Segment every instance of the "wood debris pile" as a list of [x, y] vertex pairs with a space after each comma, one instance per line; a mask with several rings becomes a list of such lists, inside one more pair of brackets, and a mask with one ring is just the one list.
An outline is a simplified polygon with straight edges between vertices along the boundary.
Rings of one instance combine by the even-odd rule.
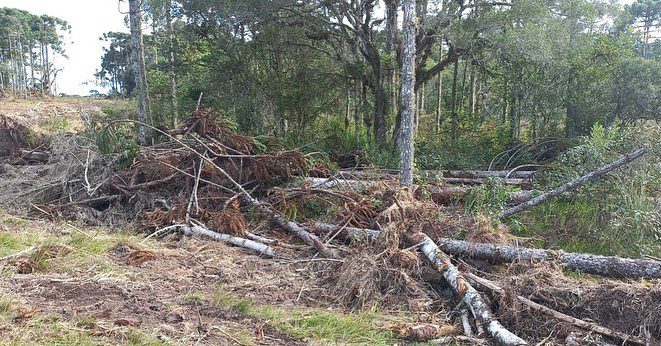
[[[53, 218], [73, 218], [89, 222], [116, 225], [131, 222], [150, 232], [148, 237], [162, 237], [175, 232], [199, 235], [248, 249], [264, 257], [318, 259], [319, 283], [329, 301], [351, 309], [368, 309], [375, 305], [400, 310], [429, 312], [430, 319], [413, 326], [391, 328], [403, 338], [417, 341], [436, 340], [459, 343], [520, 345], [537, 342], [591, 344], [617, 343], [658, 344], [661, 340], [661, 262], [654, 260], [635, 260], [525, 249], [509, 235], [507, 227], [496, 218], [476, 214], [468, 216], [456, 210], [456, 202], [475, 189], [471, 185], [485, 185], [497, 180], [503, 185], [525, 186], [534, 172], [439, 172], [447, 179], [441, 184], [428, 183], [416, 192], [398, 189], [391, 173], [365, 170], [332, 173], [329, 165], [314, 163], [299, 151], [270, 151], [251, 137], [235, 134], [210, 108], [195, 111], [180, 128], [170, 132], [160, 131], [166, 141], [149, 147], [142, 147], [129, 164], [120, 165], [121, 155], [101, 156], [93, 141], [77, 139], [55, 140], [40, 149], [49, 156], [45, 161], [0, 176], [3, 185], [11, 188], [0, 204]], [[571, 279], [564, 275], [562, 269], [644, 281], [614, 281], [610, 279]], [[502, 220], [523, 208], [521, 202], [532, 198], [530, 191], [511, 195], [513, 208], [501, 215]], [[359, 153], [340, 156], [342, 166], [353, 167], [367, 163]], [[25, 179], [26, 170], [38, 170], [49, 178]], [[149, 253], [135, 253], [134, 263], [151, 259]], [[643, 154], [644, 150], [625, 156], [622, 165]], [[10, 155], [22, 155], [20, 142]], [[571, 187], [553, 194], [569, 193]], [[543, 193], [534, 203], [543, 203]], [[494, 264], [515, 262], [506, 267]]]

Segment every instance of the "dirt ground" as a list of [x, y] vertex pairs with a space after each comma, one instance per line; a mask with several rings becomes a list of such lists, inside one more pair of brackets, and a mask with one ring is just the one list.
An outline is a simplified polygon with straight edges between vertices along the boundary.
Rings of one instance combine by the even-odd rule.
[[[5, 214], [0, 219], [0, 337], [0, 344], [51, 343], [74, 344], [150, 344], [257, 345], [291, 345], [313, 343], [360, 343], [360, 336], [340, 331], [363, 317], [330, 310], [323, 306], [316, 291], [315, 267], [307, 261], [263, 259], [245, 250], [206, 240], [175, 235], [165, 240], [143, 242], [141, 237], [105, 229], [83, 229], [71, 224], [21, 219]], [[40, 253], [39, 249], [56, 246], [69, 250], [38, 258], [30, 253]], [[328, 321], [337, 323], [338, 333], [323, 329]], [[366, 317], [373, 326], [386, 323], [371, 315]], [[365, 338], [371, 337], [370, 331], [365, 331]]]

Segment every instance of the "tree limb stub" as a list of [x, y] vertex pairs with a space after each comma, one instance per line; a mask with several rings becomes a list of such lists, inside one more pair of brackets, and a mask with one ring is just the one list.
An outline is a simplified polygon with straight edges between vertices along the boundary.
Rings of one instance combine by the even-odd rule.
[[617, 168], [631, 162], [646, 153], [649, 149], [645, 148], [640, 148], [619, 158], [611, 163], [604, 166], [596, 170], [584, 175], [573, 181], [569, 182], [529, 200], [504, 211], [499, 214], [499, 219], [505, 219], [517, 213], [524, 211], [549, 199], [557, 196], [565, 192], [573, 190], [588, 182], [592, 181]]
[[439, 249], [437, 245], [429, 237], [423, 233], [416, 233], [411, 236], [411, 240], [416, 243], [421, 244], [420, 249], [425, 255], [435, 266], [454, 290], [470, 308], [473, 314], [476, 318], [487, 330], [489, 334], [498, 344], [505, 345], [528, 345], [528, 343], [508, 330], [497, 321], [481, 297], [478, 291], [470, 285], [459, 271], [451, 262], [449, 256]]

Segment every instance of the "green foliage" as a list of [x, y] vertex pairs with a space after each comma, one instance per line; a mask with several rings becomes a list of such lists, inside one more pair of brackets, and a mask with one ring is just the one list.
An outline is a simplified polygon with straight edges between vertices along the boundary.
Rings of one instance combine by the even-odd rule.
[[643, 131], [608, 129], [600, 125], [594, 125], [591, 136], [582, 139], [582, 144], [561, 155], [548, 172], [539, 178], [546, 186], [555, 186], [570, 181], [613, 160], [619, 156], [642, 146], [650, 147], [649, 153], [625, 167], [621, 168], [594, 182], [581, 187], [571, 199], [563, 198], [554, 200], [533, 209], [530, 214], [529, 231], [537, 233], [547, 239], [552, 239], [552, 245], [579, 252], [591, 252], [614, 255], [635, 256], [650, 254], [657, 256], [661, 253], [661, 213], [658, 209], [655, 201], [659, 196], [661, 181], [658, 159], [661, 149], [657, 140], [661, 133], [658, 127], [647, 128]]

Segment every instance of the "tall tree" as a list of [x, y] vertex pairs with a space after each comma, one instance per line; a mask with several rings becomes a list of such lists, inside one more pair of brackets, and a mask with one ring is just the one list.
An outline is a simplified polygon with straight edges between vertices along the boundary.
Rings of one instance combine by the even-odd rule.
[[413, 182], [414, 154], [415, 112], [416, 111], [415, 90], [416, 37], [416, 25], [415, 21], [416, 13], [416, 7], [415, 0], [403, 0], [404, 17], [403, 22], [404, 37], [402, 59], [402, 70], [401, 74], [402, 82], [401, 92], [402, 108], [402, 115], [401, 138], [399, 142], [400, 150], [400, 186], [411, 186]]
[[172, 0], [166, 0], [164, 5], [165, 7], [165, 15], [167, 31], [168, 65], [168, 74], [170, 82], [170, 96], [172, 124], [175, 129], [178, 125], [177, 102], [177, 88], [176, 77], [174, 69], [175, 62], [174, 59], [174, 33], [172, 19]]
[[[134, 69], [135, 73], [136, 88], [136, 92], [138, 107], [137, 121], [152, 125], [152, 120], [151, 111], [148, 94], [147, 75], [145, 63], [144, 48], [144, 44], [142, 34], [142, 17], [141, 0], [129, 0], [129, 15]], [[143, 145], [147, 145], [147, 139], [145, 126], [138, 124], [139, 141]]]

